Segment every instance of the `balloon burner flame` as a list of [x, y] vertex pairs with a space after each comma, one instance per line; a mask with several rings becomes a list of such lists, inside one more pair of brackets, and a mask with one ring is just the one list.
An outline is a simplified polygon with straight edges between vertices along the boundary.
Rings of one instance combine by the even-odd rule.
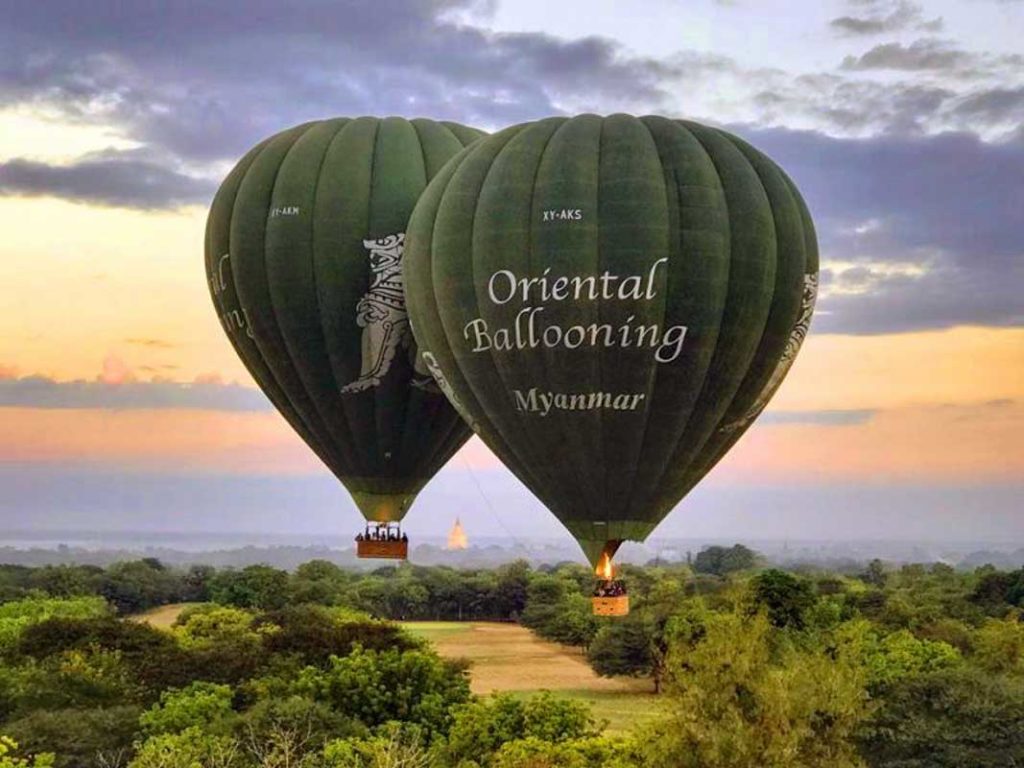
[[595, 569], [595, 572], [597, 576], [607, 581], [613, 579], [614, 571], [611, 559], [607, 552], [603, 552]]

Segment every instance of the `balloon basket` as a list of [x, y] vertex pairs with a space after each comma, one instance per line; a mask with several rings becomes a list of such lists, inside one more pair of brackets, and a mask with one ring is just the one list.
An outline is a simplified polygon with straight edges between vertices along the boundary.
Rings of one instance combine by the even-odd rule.
[[406, 560], [408, 556], [408, 541], [381, 541], [363, 540], [357, 542], [357, 557], [364, 559], [387, 559]]
[[629, 612], [629, 599], [625, 583], [621, 579], [607, 578], [599, 581], [596, 585], [591, 598], [593, 616], [626, 616]]
[[363, 533], [359, 534], [356, 538], [356, 552], [358, 557], [364, 559], [383, 559], [406, 560], [408, 556], [408, 538], [401, 533], [400, 525], [395, 522], [370, 522]]
[[592, 613], [596, 616], [626, 616], [629, 612], [629, 598], [627, 594], [613, 597], [592, 597]]

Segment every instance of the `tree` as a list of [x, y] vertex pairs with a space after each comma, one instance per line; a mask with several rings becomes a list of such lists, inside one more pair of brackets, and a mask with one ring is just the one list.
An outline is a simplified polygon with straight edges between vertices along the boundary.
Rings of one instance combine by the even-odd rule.
[[[37, 754], [49, 752], [57, 753], [52, 763], [57, 768], [103, 768], [105, 762], [130, 752], [140, 708], [135, 705], [123, 705], [95, 708], [63, 708], [35, 711], [7, 723], [3, 726], [27, 752]], [[0, 767], [6, 768], [0, 756]]]
[[149, 736], [166, 733], [177, 733], [192, 727], [202, 728], [208, 732], [216, 731], [223, 732], [234, 716], [232, 705], [232, 689], [228, 686], [205, 682], [194, 682], [185, 688], [167, 690], [160, 694], [160, 701], [140, 716], [139, 724], [144, 734]]
[[[634, 609], [628, 616], [604, 624], [598, 631], [587, 650], [587, 658], [594, 671], [603, 676], [648, 676], [653, 674], [655, 663], [652, 651], [655, 640], [654, 623], [645, 615]], [[658, 683], [656, 677], [655, 688], [657, 693]]]
[[1007, 607], [1012, 606], [1024, 607], [1024, 567], [1015, 571], [1007, 572], [978, 569], [978, 580], [970, 597], [971, 601], [989, 611], [994, 612], [1004, 611]]
[[131, 672], [133, 678], [144, 690], [143, 696], [148, 700], [154, 699], [167, 687], [185, 685], [197, 675], [205, 673], [215, 673], [219, 670], [191, 660], [188, 653], [179, 647], [172, 636], [147, 624], [105, 617], [81, 619], [52, 618], [26, 628], [19, 640], [18, 649], [20, 654], [40, 660], [72, 650], [92, 652], [97, 649], [116, 652], [125, 668]]
[[752, 550], [740, 544], [736, 544], [732, 547], [710, 546], [700, 551], [693, 560], [692, 567], [695, 572], [723, 576], [733, 572], [751, 569], [757, 565], [757, 554]]
[[803, 628], [805, 621], [805, 613], [814, 605], [816, 600], [812, 586], [806, 581], [793, 576], [781, 570], [771, 569], [758, 575], [752, 582], [753, 591], [752, 596], [755, 606], [766, 609], [769, 620], [775, 627], [784, 627]]
[[974, 635], [974, 660], [985, 670], [995, 673], [1024, 673], [1024, 625], [1015, 614], [1004, 619], [989, 619]]
[[28, 628], [50, 620], [60, 618], [68, 619], [101, 617], [110, 615], [110, 608], [101, 597], [91, 596], [66, 599], [33, 597], [0, 604], [0, 657], [15, 653], [23, 635]]
[[128, 768], [215, 768], [231, 768], [245, 765], [239, 741], [229, 736], [208, 734], [197, 727], [191, 727], [179, 733], [165, 733], [150, 737], [142, 743]]
[[178, 616], [172, 631], [186, 648], [207, 648], [218, 645], [231, 645], [241, 653], [256, 653], [262, 644], [262, 636], [254, 629], [255, 615], [245, 610], [236, 607], [208, 604], [188, 609]]
[[86, 595], [95, 594], [102, 579], [103, 570], [95, 566], [65, 565], [51, 565], [33, 570], [28, 580], [28, 585], [32, 588], [41, 590], [53, 597], [68, 598]]
[[579, 592], [577, 584], [561, 576], [539, 574], [531, 580], [528, 590], [528, 600], [520, 622], [546, 639], [565, 644], [587, 647], [596, 634], [599, 625], [592, 613], [590, 601]]
[[210, 596], [215, 602], [245, 608], [252, 608], [265, 610], [280, 609], [288, 603], [289, 576], [287, 572], [267, 565], [250, 565], [239, 571], [227, 570], [218, 572], [211, 582], [209, 588]]
[[100, 593], [122, 614], [136, 613], [152, 607], [181, 601], [182, 584], [175, 573], [166, 569], [156, 558], [145, 558], [141, 560], [116, 563], [107, 568], [101, 580]]
[[294, 693], [326, 703], [336, 711], [354, 718], [371, 727], [393, 720], [415, 723], [423, 727], [427, 734], [447, 731], [453, 706], [465, 702], [469, 697], [469, 685], [465, 665], [441, 658], [431, 651], [389, 649], [381, 652], [364, 650], [357, 646], [345, 657], [332, 656], [326, 671], [309, 666], [302, 671], [294, 685]]
[[887, 688], [881, 699], [881, 706], [858, 731], [857, 739], [861, 753], [872, 768], [1001, 768], [1024, 764], [1024, 680], [990, 675], [975, 669], [962, 667], [925, 674], [905, 677]]
[[270, 742], [275, 734], [290, 733], [303, 734], [310, 745], [323, 744], [331, 739], [361, 737], [367, 736], [369, 732], [365, 725], [354, 719], [331, 709], [327, 704], [296, 695], [285, 694], [259, 700], [236, 720], [236, 734], [250, 741]]
[[15, 754], [19, 746], [17, 742], [9, 737], [0, 735], [0, 768], [48, 768], [53, 765], [54, 757], [52, 753], [40, 753], [31, 758], [19, 757]]
[[526, 606], [531, 570], [529, 563], [524, 560], [520, 559], [501, 566], [497, 569], [494, 599], [495, 603], [495, 610], [498, 617], [515, 620], [522, 614]]
[[655, 581], [627, 617], [603, 623], [587, 650], [589, 663], [599, 675], [608, 675], [651, 676], [655, 693], [660, 693], [670, 636], [674, 631], [674, 619], [693, 605], [684, 596], [683, 584], [668, 575]]
[[641, 764], [653, 768], [792, 768], [851, 768], [860, 764], [850, 737], [869, 711], [864, 676], [854, 655], [828, 653], [823, 649], [802, 650], [773, 642], [777, 632], [764, 614], [708, 613], [690, 633], [681, 632], [670, 653], [666, 690], [673, 715], [642, 730], [637, 743], [643, 757]]
[[422, 730], [404, 723], [389, 723], [371, 736], [354, 739], [335, 739], [324, 745], [320, 759], [315, 765], [326, 768], [441, 768], [434, 760]]
[[297, 604], [308, 603], [315, 603], [323, 605], [335, 605], [344, 603], [350, 579], [340, 567], [326, 560], [318, 559], [304, 563], [297, 568], [291, 579], [290, 589], [293, 602]]
[[877, 558], [870, 561], [866, 569], [860, 576], [861, 581], [869, 585], [882, 590], [886, 585], [888, 578], [883, 562]]
[[256, 626], [270, 629], [261, 633], [263, 645], [269, 653], [296, 655], [304, 665], [327, 666], [332, 656], [347, 656], [357, 645], [365, 650], [382, 651], [389, 649], [408, 650], [420, 647], [421, 643], [394, 624], [373, 620], [348, 620], [322, 607], [310, 605], [299, 605], [262, 615]]
[[627, 740], [598, 736], [554, 742], [534, 737], [508, 742], [502, 745], [491, 762], [491, 768], [614, 768], [643, 768], [632, 745]]
[[445, 749], [445, 757], [453, 765], [471, 761], [481, 766], [489, 766], [496, 752], [505, 744], [527, 739], [548, 743], [558, 743], [595, 736], [594, 723], [588, 707], [581, 702], [556, 698], [547, 691], [533, 696], [524, 701], [506, 693], [498, 694], [466, 704], [456, 709]]

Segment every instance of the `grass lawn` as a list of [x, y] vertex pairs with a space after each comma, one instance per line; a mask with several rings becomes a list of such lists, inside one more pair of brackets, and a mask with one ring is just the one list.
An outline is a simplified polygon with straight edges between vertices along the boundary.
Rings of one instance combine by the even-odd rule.
[[168, 629], [172, 626], [179, 615], [186, 609], [195, 605], [199, 605], [202, 603], [180, 603], [161, 606], [142, 613], [133, 615], [127, 618], [133, 621], [143, 622], [160, 629]]
[[471, 624], [464, 622], [422, 621], [411, 621], [407, 622], [400, 622], [402, 628], [414, 635], [434, 643], [448, 637], [469, 631]]
[[[605, 732], [610, 735], [625, 734], [641, 724], [651, 721], [664, 712], [664, 699], [652, 693], [640, 693], [624, 691], [598, 691], [582, 689], [578, 690], [560, 690], [555, 692], [558, 696], [582, 701], [590, 704], [594, 717], [598, 722], [607, 721]], [[520, 692], [515, 695], [526, 696], [528, 692]]]
[[485, 695], [492, 692], [509, 691], [522, 698], [546, 689], [557, 695], [588, 702], [597, 721], [608, 721], [608, 733], [621, 733], [657, 716], [661, 710], [663, 700], [651, 693], [651, 681], [628, 678], [601, 678], [594, 673], [579, 650], [541, 640], [528, 630], [516, 624], [484, 622], [406, 622], [401, 625], [411, 632], [432, 642], [443, 656], [468, 658], [471, 662], [471, 686], [474, 693]]

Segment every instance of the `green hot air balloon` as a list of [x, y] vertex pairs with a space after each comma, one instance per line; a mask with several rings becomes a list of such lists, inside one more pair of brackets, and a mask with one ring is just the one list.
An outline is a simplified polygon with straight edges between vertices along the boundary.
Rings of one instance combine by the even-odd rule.
[[418, 492], [471, 434], [418, 360], [406, 313], [403, 289], [404, 239], [410, 212], [429, 181], [448, 160], [484, 133], [455, 123], [364, 117], [311, 122], [276, 134], [251, 150], [228, 175], [214, 198], [206, 230], [206, 268], [214, 304], [231, 342], [254, 379], [289, 423], [349, 491], [366, 519], [377, 524], [358, 537], [360, 555], [404, 557], [408, 544], [395, 530]]
[[412, 215], [406, 259], [409, 312], [422, 353], [456, 406], [488, 445], [559, 518], [602, 572], [623, 540], [642, 540], [735, 443], [781, 384], [807, 331], [817, 290], [818, 255], [812, 220], [794, 184], [770, 159], [735, 136], [710, 127], [658, 117], [584, 116], [543, 120], [506, 129], [468, 148], [431, 183]]

